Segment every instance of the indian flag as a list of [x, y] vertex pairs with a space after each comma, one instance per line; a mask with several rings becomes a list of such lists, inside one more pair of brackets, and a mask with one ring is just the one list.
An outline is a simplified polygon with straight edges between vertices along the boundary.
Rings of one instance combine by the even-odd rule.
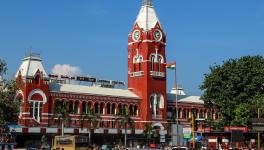
[[174, 70], [176, 69], [176, 63], [174, 62], [172, 63], [170, 63], [166, 64], [166, 68]]

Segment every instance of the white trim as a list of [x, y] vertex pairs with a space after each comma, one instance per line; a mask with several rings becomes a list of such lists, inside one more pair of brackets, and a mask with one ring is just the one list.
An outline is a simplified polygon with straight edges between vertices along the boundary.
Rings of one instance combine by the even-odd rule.
[[58, 132], [58, 128], [46, 128], [46, 133], [57, 133]]
[[14, 100], [15, 98], [15, 101], [17, 97], [20, 93], [22, 96], [22, 102], [24, 102], [24, 95], [22, 90], [18, 90], [16, 93]]
[[135, 130], [135, 134], [142, 134], [143, 132], [143, 130], [137, 129], [139, 130]]
[[[78, 130], [80, 134], [84, 134], [91, 133], [89, 132], [91, 131], [86, 128], [80, 129], [82, 128], [64, 128], [64, 132], [69, 134], [74, 133], [74, 129], [78, 129]], [[108, 130], [108, 134], [118, 134], [118, 129], [110, 128], [97, 128], [99, 129], [95, 129], [94, 132], [95, 133], [103, 134], [105, 129]], [[28, 133], [41, 133], [41, 127], [25, 127], [28, 129]], [[43, 129], [46, 129], [46, 133], [54, 134], [58, 133], [58, 129], [61, 129], [59, 128], [47, 128], [43, 127]], [[13, 131], [15, 131], [17, 133], [22, 133], [24, 127], [23, 127], [16, 128], [12, 128], [11, 126], [10, 130]], [[143, 130], [141, 129], [136, 129], [135, 132], [135, 134], [143, 134]], [[132, 134], [132, 130], [131, 129], [127, 129], [127, 134]], [[167, 132], [168, 131], [164, 130], [159, 133], [163, 134], [167, 134]], [[123, 134], [125, 133], [125, 129], [121, 129]]]
[[22, 128], [14, 128], [10, 127], [10, 129], [9, 127], [10, 131], [14, 131], [18, 133], [22, 133]]
[[[150, 43], [157, 42], [162, 44], [166, 46], [166, 43], [162, 42], [162, 41], [148, 40], [144, 40], [141, 42], [146, 43]], [[137, 41], [139, 42], [129, 42], [128, 45], [131, 45], [142, 41]]]
[[208, 139], [208, 142], [215, 143], [217, 142], [217, 139]]
[[42, 96], [43, 100], [43, 104], [45, 104], [47, 102], [47, 98], [45, 94], [42, 90], [38, 89], [35, 89], [31, 91], [28, 97], [28, 101], [35, 101], [37, 100], [32, 100], [31, 97], [35, 94], [40, 94]]
[[89, 133], [91, 132], [86, 128], [79, 128], [79, 133], [84, 133], [82, 134]]
[[108, 129], [108, 133], [111, 134], [118, 134], [118, 129]]
[[21, 115], [25, 115], [30, 114], [29, 112], [22, 112]]
[[39, 123], [41, 124], [48, 125], [48, 123]]
[[40, 128], [28, 128], [28, 132], [31, 133], [40, 133]]
[[64, 133], [73, 133], [74, 132], [74, 128], [64, 128]]
[[[133, 41], [138, 42], [139, 42], [141, 37], [141, 33], [140, 30], [137, 29], [133, 31], [132, 36]], [[138, 37], [139, 35], [138, 39], [135, 39], [134, 34], [137, 32], [139, 32], [139, 34]]]
[[[153, 33], [153, 36], [156, 42], [161, 41], [161, 40], [163, 36], [162, 31], [158, 29], [155, 29]], [[155, 32], [159, 32], [160, 36], [158, 39], [156, 39], [155, 34]]]
[[94, 133], [104, 133], [104, 128], [98, 128], [100, 129], [95, 129]]
[[159, 62], [155, 61], [159, 59], [155, 57], [157, 56], [161, 57], [161, 65], [164, 64], [164, 58], [161, 54], [155, 53], [151, 53], [149, 56], [149, 61], [152, 62], [151, 58], [152, 58], [153, 55], [155, 60], [154, 63], [158, 63]]

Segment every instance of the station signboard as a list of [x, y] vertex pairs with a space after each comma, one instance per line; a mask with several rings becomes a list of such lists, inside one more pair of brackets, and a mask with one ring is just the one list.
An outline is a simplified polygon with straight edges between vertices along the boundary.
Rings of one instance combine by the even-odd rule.
[[252, 131], [259, 132], [264, 132], [264, 118], [253, 118], [252, 120], [251, 118], [252, 126]]

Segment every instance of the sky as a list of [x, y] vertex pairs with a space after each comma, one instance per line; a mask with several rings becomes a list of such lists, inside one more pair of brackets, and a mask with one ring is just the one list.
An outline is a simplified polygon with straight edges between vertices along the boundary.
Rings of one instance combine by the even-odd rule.
[[[141, 4], [141, 0], [26, 0], [0, 0], [0, 58], [5, 60], [8, 66], [8, 78], [13, 77], [21, 63], [21, 60], [27, 52], [35, 52], [40, 53], [45, 68], [48, 73], [60, 70], [65, 71], [71, 70], [83, 75], [89, 75], [104, 79], [127, 81], [127, 38], [140, 9]], [[166, 53], [168, 62], [173, 61], [177, 61], [177, 82], [182, 85], [188, 95], [201, 95], [202, 91], [199, 88], [203, 81], [205, 73], [209, 73], [209, 67], [215, 64], [220, 64], [224, 61], [231, 58], [237, 58], [248, 55], [264, 55], [264, 0], [154, 0], [154, 6], [160, 21], [167, 35], [167, 42]], [[169, 91], [173, 86], [174, 80], [173, 71], [168, 70], [167, 85]]]

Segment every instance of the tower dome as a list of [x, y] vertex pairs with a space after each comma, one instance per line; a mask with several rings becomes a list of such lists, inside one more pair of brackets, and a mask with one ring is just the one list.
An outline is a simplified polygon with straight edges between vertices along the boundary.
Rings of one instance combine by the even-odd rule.
[[35, 76], [36, 72], [38, 71], [43, 74], [43, 77], [48, 77], [42, 63], [42, 61], [40, 57], [40, 54], [32, 53], [28, 53], [30, 54], [26, 54], [24, 58], [22, 59], [22, 63], [19, 68], [15, 76], [16, 79], [20, 74], [22, 78], [27, 77], [31, 77]]

